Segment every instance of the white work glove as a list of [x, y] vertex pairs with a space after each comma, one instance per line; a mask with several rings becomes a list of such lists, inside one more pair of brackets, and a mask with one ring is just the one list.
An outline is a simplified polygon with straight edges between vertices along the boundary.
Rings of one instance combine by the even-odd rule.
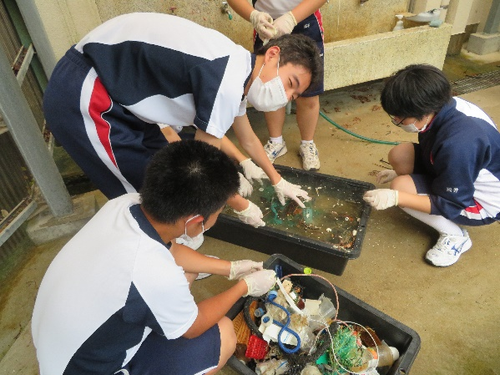
[[253, 179], [254, 180], [258, 181], [262, 186], [263, 184], [262, 178], [263, 179], [267, 179], [268, 177], [262, 169], [255, 164], [254, 165], [253, 161], [249, 158], [239, 163], [243, 170], [243, 172], [247, 180], [251, 183], [253, 183]]
[[306, 201], [311, 200], [307, 192], [301, 189], [301, 186], [292, 184], [288, 182], [283, 178], [277, 183], [277, 184], [273, 186], [280, 202], [283, 205], [285, 205], [285, 196], [290, 198], [294, 200], [301, 208], [305, 208], [305, 206], [301, 200], [297, 197], [302, 197]]
[[248, 224], [256, 228], [261, 226], [265, 226], [265, 222], [262, 220], [263, 216], [262, 212], [258, 206], [253, 203], [254, 202], [249, 201], [249, 207], [243, 210], [244, 211], [239, 211], [233, 210], [236, 215], [237, 215], [239, 220], [246, 224]]
[[260, 12], [255, 10], [250, 13], [250, 20], [254, 28], [259, 35], [262, 40], [273, 38], [276, 33], [276, 28], [272, 25], [273, 19], [269, 14], [264, 12]]
[[240, 185], [238, 191], [239, 195], [246, 197], [251, 195], [253, 191], [253, 187], [252, 185], [245, 177], [242, 173], [238, 172], [239, 176], [239, 181]]
[[390, 182], [396, 178], [397, 177], [397, 173], [393, 170], [384, 170], [377, 173], [376, 178], [377, 183], [385, 184], [386, 183]]
[[384, 210], [390, 207], [397, 206], [398, 204], [398, 191], [390, 189], [377, 189], [371, 190], [366, 192], [363, 197], [363, 200], [368, 203], [373, 207], [378, 210]]
[[228, 279], [228, 280], [232, 280], [239, 279], [245, 276], [254, 272], [259, 271], [263, 269], [263, 262], [257, 262], [249, 260], [240, 260], [236, 261], [231, 261], [230, 273]]
[[248, 288], [248, 292], [243, 297], [250, 296], [258, 297], [266, 293], [275, 285], [276, 279], [276, 274], [274, 270], [260, 270], [247, 275], [242, 278], [246, 283]]
[[277, 38], [281, 36], [286, 34], [290, 34], [294, 28], [297, 24], [296, 20], [294, 16], [291, 11], [286, 13], [274, 20], [273, 25], [276, 28], [277, 32], [277, 34], [270, 38]]

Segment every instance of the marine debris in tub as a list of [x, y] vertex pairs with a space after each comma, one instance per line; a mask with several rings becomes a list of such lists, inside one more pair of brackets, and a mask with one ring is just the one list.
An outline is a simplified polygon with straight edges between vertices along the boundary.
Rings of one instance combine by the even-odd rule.
[[[278, 199], [272, 186], [268, 180], [264, 180], [264, 185], [255, 184], [252, 195], [247, 198], [258, 206], [264, 215], [263, 219], [267, 227], [284, 231], [290, 236], [305, 238], [327, 244], [334, 249], [349, 253], [353, 249], [357, 234], [360, 230], [361, 217], [366, 204], [362, 200], [363, 191], [351, 187], [328, 178], [316, 178], [313, 173], [305, 178], [299, 173], [291, 171], [279, 171], [288, 182], [301, 185], [302, 189], [306, 190], [312, 199], [304, 203], [306, 208], [301, 208], [295, 201], [288, 199], [283, 207]], [[236, 216], [231, 208], [227, 208], [222, 212], [231, 216]]]

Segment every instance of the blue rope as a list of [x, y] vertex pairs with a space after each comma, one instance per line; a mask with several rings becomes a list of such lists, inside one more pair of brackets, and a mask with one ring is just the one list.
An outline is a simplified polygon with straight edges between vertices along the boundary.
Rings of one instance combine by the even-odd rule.
[[[301, 343], [300, 336], [296, 332], [289, 328], [290, 320], [290, 314], [286, 308], [279, 304], [274, 301], [276, 294], [268, 294], [267, 301], [271, 304], [283, 310], [286, 314], [287, 320], [285, 324], [279, 322], [274, 320], [272, 321], [281, 328], [278, 334], [278, 345], [285, 353], [292, 354], [296, 352], [300, 349]], [[281, 336], [285, 331], [293, 335], [297, 340], [297, 346], [292, 349], [287, 348], [281, 340]]]

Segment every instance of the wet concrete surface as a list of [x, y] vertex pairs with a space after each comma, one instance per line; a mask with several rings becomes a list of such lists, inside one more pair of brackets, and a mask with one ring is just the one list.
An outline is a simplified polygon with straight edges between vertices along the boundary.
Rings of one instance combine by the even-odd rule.
[[[313, 270], [344, 290], [416, 331], [421, 337], [421, 348], [410, 371], [413, 374], [487, 375], [500, 374], [500, 328], [497, 323], [499, 319], [500, 295], [497, 288], [500, 283], [500, 226], [496, 224], [469, 229], [473, 246], [455, 265], [445, 268], [432, 267], [422, 260], [426, 251], [433, 246], [439, 235], [435, 231], [410, 217], [397, 207], [382, 211], [372, 210], [359, 259], [350, 260], [344, 273], [338, 276], [321, 271]], [[25, 264], [2, 288], [0, 310], [0, 357], [0, 375], [9, 374], [35, 375], [39, 373], [29, 330], [29, 325], [36, 292], [43, 274], [53, 258], [69, 238], [62, 238], [29, 250]], [[405, 133], [393, 126], [380, 106], [378, 99], [382, 83], [377, 81], [370, 83], [328, 92], [321, 96], [321, 110], [336, 123], [362, 136], [381, 141], [414, 141], [415, 135]], [[320, 153], [322, 173], [376, 184], [374, 174], [385, 168], [390, 145], [362, 140], [346, 133], [320, 117], [315, 139]], [[268, 255], [208, 237], [199, 252], [231, 260], [241, 259], [266, 260]], [[300, 168], [299, 137], [294, 115], [289, 115], [286, 121], [284, 135], [289, 152], [277, 160], [278, 164]], [[500, 85], [487, 89], [466, 94], [464, 98], [478, 104], [500, 125]], [[226, 289], [232, 283], [224, 278], [213, 276], [195, 283], [193, 291], [198, 301]], [[268, 138], [262, 114], [249, 109], [250, 120], [263, 143]], [[94, 194], [101, 204], [105, 202], [103, 195], [95, 191], [86, 194]], [[225, 375], [237, 374], [227, 366], [221, 373]]]

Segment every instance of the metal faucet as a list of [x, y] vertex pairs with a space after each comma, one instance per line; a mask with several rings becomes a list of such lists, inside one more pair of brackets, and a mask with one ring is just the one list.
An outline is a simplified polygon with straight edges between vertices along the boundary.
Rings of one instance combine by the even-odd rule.
[[224, 13], [228, 14], [229, 21], [230, 20], [232, 20], [233, 16], [229, 9], [229, 5], [227, 1], [223, 1], [222, 4], [221, 8], [221, 12]]

